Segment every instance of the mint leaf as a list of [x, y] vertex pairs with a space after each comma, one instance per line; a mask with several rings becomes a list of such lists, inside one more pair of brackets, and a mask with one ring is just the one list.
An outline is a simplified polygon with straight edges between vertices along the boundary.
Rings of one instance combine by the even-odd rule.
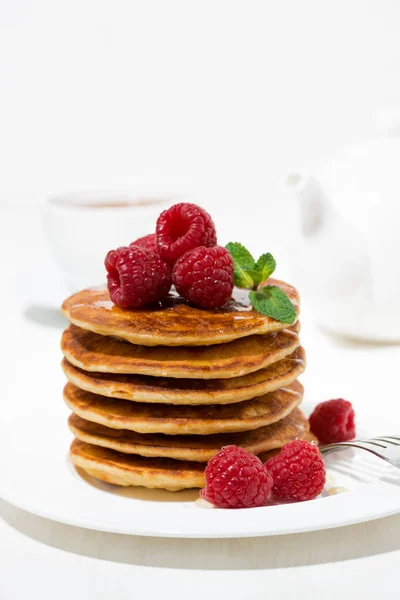
[[266, 281], [274, 271], [276, 267], [276, 261], [270, 253], [266, 253], [261, 256], [255, 264], [253, 269], [247, 271], [248, 275], [250, 275], [254, 282], [253, 289], [257, 289], [258, 285], [262, 282]]
[[255, 261], [253, 257], [249, 251], [240, 243], [236, 242], [231, 242], [226, 245], [226, 249], [228, 250], [231, 255], [233, 259], [237, 261], [243, 269], [248, 270], [255, 268]]
[[252, 269], [248, 271], [248, 273], [252, 279], [253, 280], [253, 284], [252, 289], [256, 290], [258, 286], [263, 280], [261, 274], [256, 269]]
[[275, 270], [276, 266], [276, 262], [273, 256], [269, 253], [264, 253], [266, 254], [261, 255], [255, 265], [255, 270], [260, 274], [261, 280], [257, 283], [260, 283], [268, 279]]
[[276, 286], [267, 285], [256, 291], [251, 291], [249, 294], [249, 299], [256, 311], [284, 323], [293, 324], [296, 319], [296, 312], [294, 306], [289, 298], [283, 290]]
[[251, 289], [255, 287], [255, 283], [250, 273], [250, 271], [254, 270], [255, 264], [255, 260], [249, 251], [241, 244], [237, 242], [231, 242], [226, 245], [226, 248], [232, 257], [234, 266], [234, 285], [243, 288]]

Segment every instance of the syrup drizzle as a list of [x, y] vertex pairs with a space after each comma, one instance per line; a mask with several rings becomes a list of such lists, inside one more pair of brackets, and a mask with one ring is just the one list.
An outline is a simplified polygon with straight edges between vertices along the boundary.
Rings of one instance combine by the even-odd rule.
[[[221, 313], [244, 313], [253, 311], [248, 298], [248, 291], [240, 288], [234, 288], [231, 299], [221, 308], [204, 310], [194, 307], [197, 310], [208, 314], [212, 313], [216, 314]], [[175, 288], [172, 288], [169, 294], [162, 300], [152, 306], [145, 307], [145, 310], [156, 310], [169, 309], [182, 304], [189, 306], [188, 302], [176, 292]], [[122, 310], [127, 313], [130, 309], [121, 309], [114, 304], [111, 300], [99, 300], [94, 299], [89, 305], [94, 308], [98, 309], [113, 310]], [[233, 316], [235, 320], [250, 319], [253, 317], [242, 314]], [[90, 291], [99, 292], [106, 292], [105, 288], [91, 288]], [[84, 305], [76, 303], [73, 308], [77, 308]]]

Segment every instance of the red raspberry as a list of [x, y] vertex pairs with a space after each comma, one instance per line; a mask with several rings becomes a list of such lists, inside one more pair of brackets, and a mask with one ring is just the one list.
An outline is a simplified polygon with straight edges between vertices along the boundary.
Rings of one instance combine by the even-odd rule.
[[139, 246], [155, 253], [159, 253], [158, 252], [156, 248], [156, 234], [149, 234], [145, 236], [138, 239], [130, 244], [130, 246]]
[[280, 499], [302, 501], [313, 499], [320, 494], [324, 486], [326, 477], [325, 466], [320, 451], [316, 445], [304, 440], [295, 440], [284, 445], [280, 453], [267, 460], [265, 466], [269, 471], [274, 481], [272, 495], [274, 499]]
[[195, 305], [204, 308], [216, 308], [224, 305], [231, 296], [233, 288], [233, 262], [230, 254], [225, 248], [217, 246], [210, 248], [201, 246], [185, 253], [174, 265], [172, 279], [178, 293]]
[[156, 230], [158, 248], [161, 257], [168, 262], [173, 263], [182, 255], [186, 252], [196, 247], [201, 246], [211, 247], [216, 245], [216, 235], [215, 226], [210, 215], [200, 207], [194, 204], [188, 203], [179, 203], [162, 212], [157, 221]]
[[169, 291], [171, 284], [171, 268], [155, 254], [150, 251], [138, 246], [122, 247], [109, 251], [105, 259], [105, 265], [107, 272], [107, 280], [108, 288], [112, 301], [119, 306], [125, 308], [129, 307], [136, 308], [162, 299]]
[[249, 508], [265, 505], [270, 495], [273, 482], [272, 478], [258, 457], [239, 447], [231, 445], [223, 448], [220, 452], [210, 459], [205, 470], [206, 486], [200, 493], [202, 498], [219, 508]]
[[311, 430], [321, 443], [325, 444], [352, 440], [355, 436], [355, 414], [351, 403], [343, 399], [335, 399], [323, 402], [317, 405], [310, 417], [309, 420]]

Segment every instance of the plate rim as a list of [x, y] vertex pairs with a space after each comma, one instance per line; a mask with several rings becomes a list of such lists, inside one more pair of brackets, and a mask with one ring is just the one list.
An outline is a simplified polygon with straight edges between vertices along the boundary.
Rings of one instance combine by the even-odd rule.
[[[301, 519], [298, 526], [287, 529], [280, 527], [267, 530], [261, 526], [259, 530], [246, 530], [242, 528], [220, 531], [216, 530], [210, 531], [204, 530], [194, 527], [181, 530], [174, 528], [152, 529], [147, 526], [141, 527], [141, 515], [138, 513], [138, 519], [123, 526], [116, 521], [104, 521], [71, 515], [67, 515], [61, 511], [44, 509], [31, 502], [25, 502], [11, 493], [7, 493], [2, 482], [0, 486], [0, 498], [19, 509], [44, 519], [63, 524], [88, 530], [109, 533], [150, 537], [192, 539], [218, 539], [264, 537], [298, 534], [331, 529], [359, 524], [387, 517], [400, 512], [400, 495], [399, 490], [393, 494], [386, 495], [387, 505], [382, 506], [382, 488], [388, 489], [388, 484], [378, 481], [363, 486], [359, 489], [317, 499], [318, 503], [323, 501], [327, 508], [332, 509], [330, 520], [321, 522], [321, 518], [312, 524], [306, 520], [304, 526]], [[234, 515], [240, 513], [270, 510], [275, 507], [269, 506], [250, 509], [240, 509], [236, 510], [207, 508], [197, 508], [201, 513], [208, 514], [213, 513]], [[352, 512], [346, 517], [345, 509], [349, 498], [353, 504], [359, 500], [363, 505], [363, 510], [356, 518]], [[365, 501], [374, 491], [380, 496], [380, 501], [366, 507]], [[292, 506], [300, 507], [306, 507], [306, 512], [313, 511], [312, 506], [315, 500], [311, 500], [303, 503], [297, 503]], [[82, 483], [87, 484], [82, 477]]]
[[[31, 426], [34, 415], [27, 413], [18, 421], [18, 429], [8, 419], [0, 429], [0, 497], [20, 509], [43, 518], [68, 525], [85, 529], [112, 533], [153, 537], [204, 539], [221, 538], [261, 537], [301, 533], [335, 528], [369, 521], [400, 513], [400, 486], [376, 479], [353, 490], [335, 495], [299, 503], [274, 505], [249, 509], [227, 509], [201, 508], [192, 501], [152, 502], [146, 499], [130, 498], [121, 494], [109, 494], [117, 499], [109, 508], [107, 502], [99, 502], [98, 518], [91, 517], [91, 509], [98, 493], [105, 494], [118, 488], [102, 482], [103, 489], [90, 485], [72, 464], [67, 453], [69, 442], [72, 437], [64, 422], [51, 413], [47, 416], [52, 424], [54, 418], [60, 426], [52, 428], [50, 439]], [[55, 486], [52, 479], [43, 475], [54, 469], [63, 469], [65, 473]], [[36, 482], [38, 475], [43, 477], [44, 485], [38, 485], [36, 494], [25, 493]], [[59, 502], [66, 490], [72, 491], [67, 504]], [[134, 518], [129, 519], [130, 500], [133, 504]], [[87, 487], [86, 499], [82, 501], [82, 490]], [[37, 436], [44, 441], [44, 447], [37, 443]], [[21, 470], [29, 475], [21, 479]], [[54, 451], [48, 453], [48, 442]], [[286, 520], [282, 515], [284, 511], [288, 511]], [[10, 460], [10, 447], [14, 450]], [[111, 518], [105, 516], [109, 509]], [[37, 469], [28, 467], [37, 464]], [[32, 446], [38, 450], [31, 452]], [[165, 506], [164, 512], [159, 508]]]

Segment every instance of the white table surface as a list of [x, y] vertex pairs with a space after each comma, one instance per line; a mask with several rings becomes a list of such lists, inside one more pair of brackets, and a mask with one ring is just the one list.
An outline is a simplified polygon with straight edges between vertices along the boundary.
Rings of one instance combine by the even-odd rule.
[[[285, 600], [291, 598], [381, 598], [397, 589], [397, 570], [400, 566], [400, 514], [368, 523], [333, 530], [278, 537], [232, 540], [188, 540], [133, 537], [95, 532], [59, 524], [31, 515], [0, 500], [0, 600], [35, 598], [43, 600], [83, 599], [170, 598], [248, 599], [272, 596]], [[0, 211], [1, 290], [0, 300], [2, 385], [0, 404], [3, 415], [12, 410], [17, 417], [27, 400], [41, 406], [40, 390], [43, 380], [56, 376], [60, 357], [58, 346], [62, 323], [57, 314], [40, 302], [42, 285], [48, 266], [48, 251], [42, 236], [38, 215], [30, 209]], [[341, 396], [351, 399], [358, 413], [379, 423], [381, 415], [389, 414], [399, 430], [400, 414], [398, 391], [393, 384], [400, 360], [400, 348], [357, 344], [329, 338], [317, 332], [311, 325], [304, 306], [302, 336], [308, 355], [308, 370], [303, 378], [309, 402]], [[10, 400], [18, 397], [14, 390], [21, 388], [21, 405], [9, 407]], [[60, 388], [60, 397], [53, 402], [62, 402]]]

